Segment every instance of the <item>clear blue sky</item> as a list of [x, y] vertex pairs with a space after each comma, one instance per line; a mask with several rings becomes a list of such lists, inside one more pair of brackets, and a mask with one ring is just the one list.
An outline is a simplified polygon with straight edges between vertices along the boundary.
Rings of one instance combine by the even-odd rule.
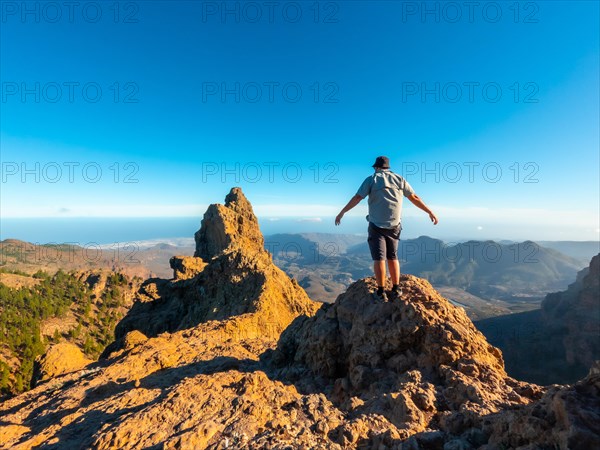
[[415, 235], [536, 239], [599, 239], [599, 3], [595, 1], [482, 2], [471, 11], [463, 2], [424, 2], [433, 12], [422, 11], [422, 2], [366, 1], [316, 2], [274, 2], [271, 8], [262, 2], [141, 1], [116, 3], [110, 2], [82, 3], [71, 10], [60, 2], [24, 2], [32, 11], [23, 11], [21, 2], [3, 2], [0, 34], [2, 217], [201, 216], [208, 203], [221, 202], [231, 186], [241, 185], [263, 221], [288, 220], [314, 224], [314, 231], [360, 232], [366, 223], [351, 220], [367, 214], [365, 201], [337, 229], [332, 220], [369, 173], [375, 156], [385, 154], [441, 219], [434, 229], [425, 215], [409, 204], [405, 204], [405, 230]]

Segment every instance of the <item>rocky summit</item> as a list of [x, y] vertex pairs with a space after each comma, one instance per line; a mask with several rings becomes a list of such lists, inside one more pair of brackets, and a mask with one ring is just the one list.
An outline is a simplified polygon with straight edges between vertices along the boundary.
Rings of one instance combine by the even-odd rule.
[[54, 369], [60, 348], [44, 359], [46, 363], [35, 388], [0, 404], [0, 448], [99, 449], [398, 449], [534, 449], [538, 448], [591, 449], [600, 447], [600, 368], [594, 368], [588, 377], [574, 385], [542, 387], [507, 377], [501, 352], [489, 344], [464, 313], [437, 293], [427, 281], [408, 275], [402, 276], [403, 299], [392, 302], [376, 302], [371, 295], [375, 286], [372, 278], [355, 281], [332, 305], [312, 302], [300, 286], [275, 266], [267, 251], [251, 206], [239, 188], [233, 188], [222, 205], [209, 206], [196, 237], [195, 257], [172, 257], [173, 279], [148, 279], [142, 285], [127, 316], [118, 325], [114, 341], [97, 362], [81, 361], [63, 369]]

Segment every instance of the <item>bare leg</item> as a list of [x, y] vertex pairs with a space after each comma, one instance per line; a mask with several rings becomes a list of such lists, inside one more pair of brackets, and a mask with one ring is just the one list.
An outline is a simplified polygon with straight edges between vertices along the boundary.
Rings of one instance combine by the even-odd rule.
[[388, 268], [390, 275], [393, 286], [399, 284], [400, 276], [400, 267], [399, 260], [387, 260]]
[[386, 261], [383, 260], [379, 261], [373, 261], [374, 267], [374, 271], [377, 284], [380, 288], [385, 286], [386, 271], [385, 266], [385, 262]]

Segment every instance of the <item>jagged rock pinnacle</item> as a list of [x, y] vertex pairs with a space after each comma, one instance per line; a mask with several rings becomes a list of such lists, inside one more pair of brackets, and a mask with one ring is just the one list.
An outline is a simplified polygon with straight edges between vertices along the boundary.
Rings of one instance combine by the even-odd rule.
[[[170, 263], [174, 271], [174, 280], [162, 280], [152, 279], [143, 284], [138, 295], [138, 300], [128, 314], [117, 326], [115, 331], [118, 342], [130, 331], [137, 330], [148, 336], [155, 336], [160, 333], [189, 328], [210, 320], [235, 320], [237, 328], [253, 329], [253, 333], [274, 339], [296, 316], [304, 314], [313, 315], [320, 305], [309, 298], [304, 290], [273, 263], [271, 256], [264, 248], [264, 240], [251, 205], [240, 188], [232, 188], [225, 200], [225, 204], [211, 204], [204, 215], [200, 230], [195, 234], [197, 246], [194, 258], [179, 256], [171, 258]], [[106, 350], [105, 355], [124, 345], [121, 341]]]
[[239, 213], [244, 213], [248, 211], [253, 214], [252, 206], [243, 193], [241, 187], [233, 187], [230, 191], [225, 198], [225, 206], [230, 208]]
[[265, 253], [264, 246], [264, 239], [260, 231], [258, 221], [249, 202], [239, 187], [233, 187], [225, 199], [225, 205], [217, 204], [211, 204], [208, 208], [201, 223], [201, 227], [195, 235], [196, 246], [195, 257], [199, 257], [208, 262], [212, 259], [224, 253], [237, 250], [252, 254]]

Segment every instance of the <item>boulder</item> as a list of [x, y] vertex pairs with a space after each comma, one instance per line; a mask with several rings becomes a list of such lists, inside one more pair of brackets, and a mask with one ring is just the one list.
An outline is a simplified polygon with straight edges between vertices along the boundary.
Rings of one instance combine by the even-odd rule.
[[170, 258], [170, 267], [174, 270], [173, 278], [176, 280], [184, 280], [192, 278], [199, 274], [208, 265], [200, 257], [178, 256], [174, 256]]
[[79, 347], [74, 344], [65, 342], [56, 344], [51, 346], [44, 355], [35, 359], [34, 372], [32, 383], [34, 386], [38, 383], [55, 377], [82, 369], [93, 361], [85, 357]]

